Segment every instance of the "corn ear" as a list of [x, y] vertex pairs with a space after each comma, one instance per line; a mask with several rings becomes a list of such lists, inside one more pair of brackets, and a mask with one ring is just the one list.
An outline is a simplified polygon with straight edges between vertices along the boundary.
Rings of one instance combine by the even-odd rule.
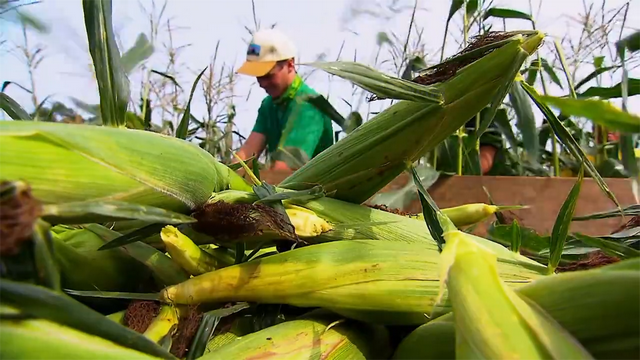
[[[417, 221], [408, 217], [380, 210], [327, 197], [302, 201], [293, 199], [283, 201], [285, 208], [292, 205], [296, 205], [311, 211], [329, 223], [333, 229], [318, 236], [304, 239], [311, 243], [318, 243], [332, 241], [355, 240], [382, 240], [405, 243], [418, 243], [425, 250], [433, 252], [433, 256], [439, 256], [437, 245], [430, 235], [429, 231], [424, 221]], [[468, 234], [475, 241], [489, 248], [498, 255], [501, 261], [514, 263], [528, 268], [536, 272], [547, 271], [545, 266], [526, 257], [512, 252], [503, 246], [487, 239]], [[252, 193], [240, 191], [228, 190], [213, 195], [211, 201], [218, 201], [250, 203], [259, 199]], [[245, 241], [255, 241], [251, 239]]]
[[176, 228], [170, 225], [166, 225], [161, 232], [161, 238], [165, 245], [166, 250], [174, 261], [175, 261], [185, 270], [192, 275], [199, 275], [231, 264], [221, 264], [214, 256], [198, 247], [193, 241], [183, 234]]
[[592, 357], [573, 336], [563, 328], [539, 306], [527, 298], [519, 296], [513, 289], [505, 285], [497, 272], [495, 255], [462, 235], [460, 230], [444, 232], [446, 244], [442, 254], [443, 260], [441, 264], [445, 275], [441, 280], [446, 285], [451, 303], [456, 335], [456, 357], [492, 358], [553, 359], [591, 359]]
[[[629, 259], [615, 264], [582, 271], [562, 273], [536, 280], [515, 290], [521, 296], [525, 296], [538, 305], [583, 345], [588, 352], [598, 359], [634, 359], [640, 352], [640, 310], [637, 305], [640, 293], [640, 259]], [[448, 313], [428, 323], [420, 326], [410, 333], [398, 346], [394, 354], [393, 359], [455, 359], [455, 333], [453, 313]]]
[[177, 325], [179, 320], [179, 312], [173, 305], [161, 305], [159, 314], [157, 315], [149, 325], [143, 334], [144, 336], [157, 343], [169, 335], [170, 338], [177, 329]]
[[114, 321], [119, 324], [124, 325], [124, 317], [126, 313], [126, 310], [122, 310], [108, 315], [106, 315], [107, 318]]
[[[384, 323], [388, 321], [411, 324], [425, 323], [427, 319], [423, 315], [432, 312], [438, 292], [438, 268], [440, 257], [437, 250], [427, 249], [423, 243], [407, 243], [371, 240], [352, 240], [331, 242], [304, 247], [217, 270], [194, 277], [182, 283], [164, 288], [160, 294], [160, 301], [178, 304], [192, 304], [234, 301], [280, 304], [288, 304], [301, 307], [322, 307], [331, 309], [338, 313], [361, 312], [385, 314], [391, 312], [397, 316], [369, 320]], [[546, 273], [546, 268], [535, 271], [508, 261], [499, 261], [498, 269], [501, 277], [512, 286], [519, 286]], [[362, 294], [367, 294], [367, 301], [363, 301]]]
[[[503, 206], [491, 205], [483, 203], [472, 203], [459, 206], [441, 209], [442, 213], [450, 219], [456, 227], [461, 227], [475, 224], [485, 220], [497, 212], [509, 210], [514, 210], [528, 208], [525, 206]], [[422, 213], [412, 215], [408, 216], [417, 220], [424, 221], [424, 217]]]
[[533, 31], [515, 35], [504, 45], [476, 61], [460, 69], [451, 79], [425, 88], [436, 90], [444, 97], [442, 103], [410, 101], [399, 101], [381, 112], [331, 147], [312, 159], [280, 183], [279, 187], [297, 190], [307, 188], [309, 184], [320, 185], [335, 198], [355, 203], [363, 203], [395, 178], [411, 164], [416, 161], [453, 133], [490, 103], [500, 103], [506, 94], [504, 90], [511, 84], [525, 60], [537, 49], [544, 37], [543, 32]]
[[120, 345], [97, 336], [88, 334], [52, 321], [41, 319], [6, 319], [4, 315], [20, 315], [19, 310], [2, 303], [0, 312], [4, 317], [0, 320], [0, 357], [8, 359], [34, 359], [38, 358], [55, 359], [158, 359], [158, 358]]
[[135, 291], [139, 283], [149, 275], [150, 271], [145, 266], [129, 256], [124, 250], [119, 248], [102, 251], [97, 249], [105, 243], [94, 233], [85, 229], [67, 229], [63, 231], [52, 232], [52, 239], [54, 258], [60, 270], [61, 283], [64, 288], [76, 290], [131, 291]]
[[291, 205], [286, 205], [285, 210], [291, 222], [295, 229], [296, 234], [301, 237], [306, 238], [318, 236], [332, 229], [331, 225], [323, 219], [315, 214], [314, 212], [299, 206]]
[[247, 359], [252, 358], [271, 359], [308, 359], [312, 358], [329, 359], [358, 359], [387, 358], [391, 351], [388, 334], [385, 328], [381, 326], [370, 325], [343, 319], [332, 314], [325, 314], [319, 315], [309, 314], [299, 319], [287, 321], [239, 338], [228, 343], [205, 355], [200, 359]]
[[157, 207], [178, 212], [184, 212], [204, 203], [213, 192], [234, 188], [251, 191], [251, 187], [238, 175], [216, 160], [207, 152], [196, 145], [183, 140], [148, 131], [62, 123], [16, 121], [1, 121], [0, 129], [0, 179], [21, 179], [31, 186], [34, 196], [46, 204], [55, 204], [80, 201], [101, 200], [116, 200]]

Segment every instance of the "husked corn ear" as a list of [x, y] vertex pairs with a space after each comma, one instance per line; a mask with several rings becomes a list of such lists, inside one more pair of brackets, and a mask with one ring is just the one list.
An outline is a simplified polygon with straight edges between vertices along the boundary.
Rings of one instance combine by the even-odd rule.
[[[592, 356], [598, 359], [634, 359], [640, 352], [640, 310], [637, 305], [640, 293], [640, 259], [629, 259], [615, 264], [582, 271], [561, 273], [536, 280], [514, 290], [520, 295], [525, 296], [539, 306], [581, 343]], [[455, 359], [455, 333], [453, 313], [448, 313], [415, 329], [400, 343], [394, 355], [393, 359]]]
[[287, 205], [285, 210], [290, 219], [291, 222], [295, 229], [296, 234], [301, 237], [313, 237], [318, 236], [332, 229], [331, 225], [323, 219], [315, 214], [314, 212], [299, 206], [291, 205]]
[[126, 313], [126, 310], [122, 310], [108, 315], [106, 317], [120, 324], [123, 324], [124, 317]]
[[[503, 206], [491, 205], [483, 203], [472, 203], [459, 206], [441, 209], [442, 213], [450, 219], [456, 227], [469, 226], [483, 221], [497, 212], [509, 210], [514, 210], [526, 208], [526, 206]], [[409, 216], [418, 220], [424, 221], [424, 217], [422, 213]]]
[[411, 164], [418, 160], [462, 126], [472, 117], [493, 101], [501, 101], [506, 94], [503, 90], [513, 81], [524, 61], [537, 50], [544, 37], [542, 32], [532, 31], [516, 35], [504, 45], [472, 63], [460, 68], [453, 77], [443, 82], [428, 86], [424, 90], [435, 90], [443, 95], [443, 103], [411, 101], [402, 100], [385, 109], [344, 138], [312, 159], [280, 183], [279, 187], [296, 190], [307, 188], [309, 184], [320, 185], [335, 198], [355, 203], [363, 203], [395, 178]]
[[205, 150], [187, 141], [153, 132], [119, 128], [61, 123], [25, 121], [1, 121], [0, 129], [0, 178], [9, 180], [20, 179], [28, 183], [32, 188], [34, 196], [46, 204], [56, 204], [69, 202], [95, 200], [117, 200], [158, 207], [179, 212], [185, 212], [205, 202], [213, 192], [233, 188], [251, 191], [249, 184], [237, 174], [219, 162]]
[[[394, 312], [417, 316], [396, 317], [412, 323], [421, 323], [427, 320], [422, 314], [430, 314], [438, 294], [438, 265], [441, 260], [437, 250], [428, 249], [421, 243], [407, 243], [372, 240], [351, 240], [330, 242], [300, 248], [202, 274], [177, 285], [166, 287], [160, 294], [160, 301], [178, 304], [193, 304], [232, 301], [244, 301], [262, 303], [287, 304], [303, 307], [322, 307], [336, 310], [382, 312]], [[519, 286], [546, 273], [545, 267], [538, 271], [517, 265], [510, 260], [500, 258], [498, 267], [501, 277], [512, 286]], [[364, 302], [362, 294], [368, 294]]]
[[384, 327], [360, 323], [352, 320], [341, 319], [334, 315], [317, 316], [310, 314], [299, 319], [287, 321], [244, 336], [230, 342], [204, 355], [201, 360], [226, 359], [251, 359], [256, 358], [267, 359], [353, 359], [387, 358], [391, 351], [388, 333]]
[[499, 277], [495, 255], [471, 240], [458, 230], [443, 233], [446, 243], [442, 254], [443, 260], [441, 264], [445, 276], [441, 276], [441, 281], [447, 285], [448, 298], [452, 305], [452, 313], [456, 334], [456, 357], [465, 357], [498, 359], [507, 358], [536, 359], [591, 359], [592, 357], [577, 340], [556, 322], [550, 315], [528, 298], [520, 295], [512, 288], [506, 285]]
[[[52, 321], [41, 319], [10, 319], [2, 318], [0, 322], [0, 356], [4, 359], [143, 359], [159, 359], [132, 349], [124, 347], [111, 341], [64, 326]], [[4, 304], [0, 304], [0, 311], [1, 315], [20, 314], [17, 310]]]
[[177, 262], [182, 268], [192, 275], [199, 275], [230, 264], [222, 264], [213, 256], [196, 245], [193, 241], [183, 234], [175, 226], [167, 225], [161, 231], [161, 238], [165, 245], [167, 251], [173, 260]]
[[161, 305], [159, 314], [155, 317], [144, 333], [145, 336], [157, 343], [167, 336], [171, 336], [176, 330], [179, 319], [179, 314], [177, 309], [171, 305]]

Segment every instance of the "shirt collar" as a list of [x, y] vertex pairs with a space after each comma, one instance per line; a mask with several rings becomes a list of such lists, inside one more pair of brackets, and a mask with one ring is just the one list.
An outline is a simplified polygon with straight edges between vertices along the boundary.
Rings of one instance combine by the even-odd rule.
[[286, 103], [294, 98], [299, 89], [303, 83], [302, 79], [297, 73], [292, 83], [282, 95], [276, 99], [272, 99], [275, 104], [282, 104]]

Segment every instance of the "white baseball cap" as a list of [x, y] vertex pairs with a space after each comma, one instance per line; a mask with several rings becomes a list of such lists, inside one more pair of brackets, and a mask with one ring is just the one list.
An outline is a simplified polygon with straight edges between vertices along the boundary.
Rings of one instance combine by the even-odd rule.
[[275, 29], [262, 29], [255, 32], [248, 47], [244, 64], [237, 70], [237, 73], [258, 77], [266, 75], [276, 64], [277, 61], [290, 59], [296, 57], [296, 48], [287, 36]]

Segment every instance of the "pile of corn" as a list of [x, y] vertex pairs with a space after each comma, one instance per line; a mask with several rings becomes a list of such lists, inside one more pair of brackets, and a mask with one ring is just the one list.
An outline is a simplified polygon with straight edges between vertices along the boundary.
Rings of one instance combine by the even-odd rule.
[[[628, 260], [596, 269], [549, 275], [546, 266], [491, 241], [457, 229], [484, 220], [500, 208], [482, 204], [442, 210], [450, 222], [443, 225], [446, 243], [441, 253], [421, 216], [402, 216], [360, 204], [498, 96], [507, 90], [516, 75], [504, 69], [518, 69], [543, 39], [539, 32], [517, 35], [491, 53], [459, 70], [455, 76], [432, 87], [444, 95], [441, 104], [402, 100], [369, 121], [305, 166], [276, 188], [255, 179], [249, 182], [193, 144], [150, 132], [97, 126], [12, 121], [0, 122], [0, 197], [2, 228], [0, 299], [0, 353], [4, 358], [225, 359], [283, 358], [388, 359], [520, 358], [530, 359], [637, 358], [640, 353], [640, 261]], [[320, 185], [327, 193], [319, 197], [302, 184]], [[433, 128], [444, 128], [433, 138]]]

